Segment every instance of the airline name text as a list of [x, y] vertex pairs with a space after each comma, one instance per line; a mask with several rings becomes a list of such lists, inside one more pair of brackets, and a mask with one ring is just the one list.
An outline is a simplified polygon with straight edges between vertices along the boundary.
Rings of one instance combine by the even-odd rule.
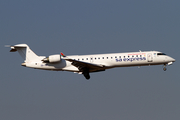
[[141, 58], [137, 57], [135, 58], [126, 58], [120, 59], [116, 59], [116, 62], [124, 62], [122, 61], [126, 62], [131, 61], [129, 62], [136, 61], [145, 61], [146, 59], [146, 57], [139, 57]]

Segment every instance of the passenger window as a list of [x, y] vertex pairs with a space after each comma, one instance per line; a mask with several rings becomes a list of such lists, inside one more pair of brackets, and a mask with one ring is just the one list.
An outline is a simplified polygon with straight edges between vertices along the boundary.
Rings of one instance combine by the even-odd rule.
[[88, 58], [85, 59], [88, 60]]
[[121, 56], [118, 57], [121, 58]]
[[108, 60], [108, 57], [107, 58]]
[[104, 59], [104, 57], [101, 58]]

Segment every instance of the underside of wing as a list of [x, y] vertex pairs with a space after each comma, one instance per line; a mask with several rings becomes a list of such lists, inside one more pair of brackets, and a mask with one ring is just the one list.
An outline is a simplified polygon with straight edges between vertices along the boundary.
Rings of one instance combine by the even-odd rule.
[[73, 59], [67, 57], [63, 54], [62, 53], [60, 54], [64, 57], [62, 58], [66, 60], [66, 61], [73, 62], [71, 64], [79, 69], [80, 72], [84, 72], [84, 70], [88, 70], [89, 72], [93, 72], [104, 71], [105, 70], [105, 66], [103, 65], [98, 64], [94, 64], [86, 62], [84, 62]]
[[94, 64], [80, 61], [71, 59], [69, 58], [63, 58], [66, 60], [73, 63], [71, 63], [71, 64], [79, 69], [80, 72], [83, 72], [85, 70], [83, 69], [88, 69], [89, 72], [93, 72], [104, 71], [105, 69], [103, 65]]

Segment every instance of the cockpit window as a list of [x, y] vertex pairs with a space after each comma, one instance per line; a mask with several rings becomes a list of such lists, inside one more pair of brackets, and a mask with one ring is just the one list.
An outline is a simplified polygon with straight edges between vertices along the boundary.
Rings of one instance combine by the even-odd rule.
[[157, 53], [157, 55], [167, 55], [164, 53]]

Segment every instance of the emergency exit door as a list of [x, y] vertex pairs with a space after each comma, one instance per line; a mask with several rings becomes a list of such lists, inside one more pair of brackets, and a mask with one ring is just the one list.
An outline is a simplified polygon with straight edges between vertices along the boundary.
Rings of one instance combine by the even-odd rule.
[[153, 58], [152, 53], [148, 53], [147, 60], [148, 58], [148, 62], [153, 62]]

